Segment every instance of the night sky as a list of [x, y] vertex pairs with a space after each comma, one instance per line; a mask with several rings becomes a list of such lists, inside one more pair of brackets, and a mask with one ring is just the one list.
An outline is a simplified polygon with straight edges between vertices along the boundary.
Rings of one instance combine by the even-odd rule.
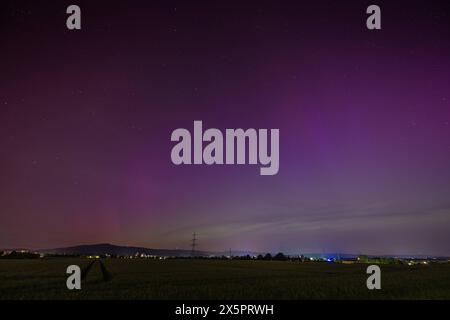
[[[1, 1], [0, 14], [0, 248], [49, 248], [101, 242], [151, 247], [188, 249], [192, 232], [198, 232], [200, 250], [224, 250], [282, 251], [286, 253], [333, 252], [380, 254], [419, 254], [450, 255], [450, 1], [253, 1], [72, 1]], [[170, 160], [172, 131], [178, 128], [193, 130], [193, 120], [202, 120], [205, 128], [280, 128], [280, 170], [276, 176], [260, 176], [259, 165], [174, 166]], [[69, 31], [66, 27], [66, 7], [77, 3], [82, 9], [82, 31]], [[366, 28], [366, 7], [377, 3], [382, 9], [382, 30], [370, 31]]]

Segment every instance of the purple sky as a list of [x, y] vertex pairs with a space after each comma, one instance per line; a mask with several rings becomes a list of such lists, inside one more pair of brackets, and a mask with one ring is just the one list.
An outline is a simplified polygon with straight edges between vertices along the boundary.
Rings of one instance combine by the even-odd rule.
[[[448, 1], [397, 2], [375, 1], [382, 9], [382, 31], [368, 31], [365, 26], [365, 9], [371, 2], [318, 1], [314, 4], [283, 1], [220, 1], [160, 1], [95, 2], [89, 1], [3, 1], [0, 16], [0, 247], [46, 248], [98, 242], [154, 247], [188, 249], [191, 233], [198, 232], [200, 250], [229, 250], [283, 251], [288, 253], [331, 252], [450, 255], [450, 5]], [[171, 133], [175, 128], [193, 129], [193, 120], [202, 120], [205, 128], [280, 128], [280, 172], [274, 176], [259, 176], [259, 166], [174, 166], [170, 161]], [[67, 31], [65, 8], [76, 2], [82, 9], [82, 31]]]

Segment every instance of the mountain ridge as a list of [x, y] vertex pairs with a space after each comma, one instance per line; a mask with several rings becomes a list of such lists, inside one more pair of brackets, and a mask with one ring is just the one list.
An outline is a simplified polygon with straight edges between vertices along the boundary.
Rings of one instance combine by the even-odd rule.
[[[42, 253], [67, 254], [97, 255], [105, 254], [118, 255], [135, 255], [136, 253], [149, 255], [162, 256], [192, 256], [192, 250], [182, 249], [160, 249], [132, 246], [124, 246], [107, 243], [101, 243], [99, 244], [94, 244], [78, 245], [69, 247], [65, 247], [49, 249], [41, 249], [35, 251]], [[216, 256], [229, 255], [229, 252], [219, 252], [195, 250], [195, 256]], [[259, 253], [247, 251], [231, 251], [231, 255], [245, 255], [249, 254], [253, 255]]]

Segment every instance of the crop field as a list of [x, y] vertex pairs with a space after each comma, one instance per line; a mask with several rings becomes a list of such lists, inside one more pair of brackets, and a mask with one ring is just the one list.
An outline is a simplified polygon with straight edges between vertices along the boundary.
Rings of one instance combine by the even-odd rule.
[[[362, 264], [347, 265], [309, 262], [305, 263], [284, 261], [195, 260], [185, 259], [152, 260], [105, 259], [94, 263], [90, 259], [51, 258], [47, 259], [0, 260], [0, 299], [237, 299], [450, 299], [450, 263], [410, 266], [396, 265], [381, 265], [382, 290], [368, 290], [366, 286], [366, 265]], [[69, 291], [66, 286], [66, 267], [73, 264], [78, 265], [84, 270], [85, 277], [82, 281], [82, 290]], [[90, 264], [89, 272], [85, 271]]]

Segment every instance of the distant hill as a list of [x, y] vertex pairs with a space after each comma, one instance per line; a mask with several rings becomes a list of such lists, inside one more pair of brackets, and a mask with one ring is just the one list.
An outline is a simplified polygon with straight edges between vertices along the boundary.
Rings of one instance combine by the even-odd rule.
[[[121, 246], [105, 243], [103, 244], [81, 245], [77, 246], [61, 248], [37, 250], [41, 253], [66, 254], [95, 255], [100, 255], [105, 254], [126, 256], [133, 255], [137, 253], [149, 255], [164, 256], [173, 256], [184, 257], [191, 256], [191, 250], [169, 249], [157, 249], [141, 247]], [[220, 252], [196, 251], [196, 256], [217, 256], [228, 255], [230, 252]], [[242, 251], [232, 251], [232, 255], [239, 256], [237, 255], [258, 254], [256, 253]]]
[[[70, 247], [50, 249], [37, 250], [42, 253], [67, 254], [96, 255], [106, 254], [115, 255], [134, 255], [138, 253], [150, 255], [167, 256], [190, 256], [192, 252], [188, 250], [166, 249], [156, 249], [140, 247], [124, 246], [119, 246], [106, 243], [102, 244], [81, 245]], [[196, 254], [201, 255], [207, 255], [207, 253], [201, 252], [196, 252]]]

